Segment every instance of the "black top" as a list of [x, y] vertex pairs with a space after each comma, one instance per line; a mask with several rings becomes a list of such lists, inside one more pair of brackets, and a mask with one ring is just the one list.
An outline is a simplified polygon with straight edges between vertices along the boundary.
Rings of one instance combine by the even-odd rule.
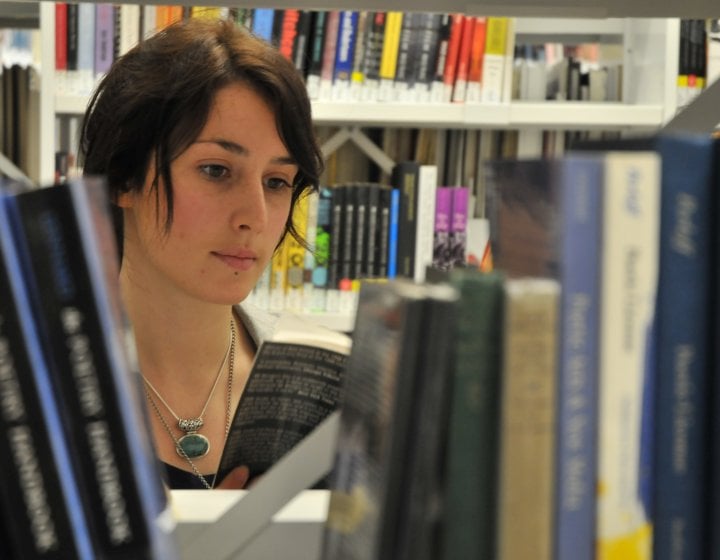
[[[195, 489], [202, 490], [206, 489], [201, 480], [192, 472], [183, 470], [167, 463], [161, 462], [163, 476], [168, 486], [172, 489]], [[212, 486], [213, 482], [214, 474], [202, 474], [208, 483]]]

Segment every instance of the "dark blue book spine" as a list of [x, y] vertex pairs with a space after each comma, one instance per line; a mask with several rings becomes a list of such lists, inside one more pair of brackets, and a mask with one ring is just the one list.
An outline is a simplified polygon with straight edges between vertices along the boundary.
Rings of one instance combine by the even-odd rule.
[[353, 64], [358, 18], [358, 11], [345, 10], [340, 12], [340, 18], [336, 48], [333, 81], [339, 80], [346, 82], [350, 81]]
[[592, 560], [594, 556], [595, 510], [595, 475], [597, 463], [597, 433], [599, 284], [601, 244], [603, 165], [602, 158], [590, 156], [570, 156], [559, 165], [559, 191], [561, 218], [559, 246], [561, 263], [561, 310], [562, 314], [558, 379], [556, 522], [556, 560]]
[[707, 515], [703, 505], [710, 482], [706, 461], [709, 419], [707, 398], [710, 380], [708, 376], [708, 339], [710, 303], [710, 242], [713, 214], [711, 199], [717, 187], [714, 171], [716, 146], [710, 138], [660, 137], [656, 147], [662, 158], [662, 179], [660, 271], [658, 288], [657, 349], [657, 368], [655, 414], [656, 430], [654, 500], [656, 514], [653, 546], [654, 558], [661, 560], [687, 560], [705, 558], [709, 551], [704, 548], [707, 537]]

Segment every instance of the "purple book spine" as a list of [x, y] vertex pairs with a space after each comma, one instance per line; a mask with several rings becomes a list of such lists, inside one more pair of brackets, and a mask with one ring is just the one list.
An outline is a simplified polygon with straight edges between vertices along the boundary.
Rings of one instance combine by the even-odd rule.
[[450, 224], [452, 208], [452, 187], [441, 186], [437, 188], [436, 195], [436, 201], [434, 231], [433, 260], [433, 268], [444, 270], [448, 269], [450, 265]]
[[98, 3], [96, 7], [95, 46], [95, 52], [94, 69], [95, 75], [102, 74], [108, 71], [113, 61], [114, 8], [112, 4], [106, 3]]
[[468, 206], [469, 198], [469, 188], [462, 186], [452, 187], [452, 210], [450, 226], [450, 256], [451, 266], [463, 266], [466, 260]]

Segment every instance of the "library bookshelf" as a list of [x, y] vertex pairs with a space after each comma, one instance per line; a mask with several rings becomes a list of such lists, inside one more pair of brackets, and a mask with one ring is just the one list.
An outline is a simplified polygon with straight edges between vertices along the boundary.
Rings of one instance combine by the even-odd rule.
[[[579, 37], [621, 37], [628, 79], [624, 83], [623, 102], [614, 104], [509, 102], [495, 105], [464, 105], [442, 104], [428, 108], [416, 105], [317, 103], [313, 108], [316, 123], [323, 124], [452, 128], [589, 129], [652, 130], [663, 126], [676, 112], [675, 88], [678, 54], [679, 17], [715, 17], [720, 9], [708, 0], [687, 0], [681, 3], [658, 3], [651, 0], [510, 0], [501, 4], [466, 3], [453, 0], [440, 3], [435, 0], [415, 0], [392, 8], [420, 11], [458, 11], [473, 14], [516, 16], [518, 36], [537, 37], [555, 36], [571, 42]], [[40, 87], [40, 181], [50, 182], [54, 174], [55, 130], [57, 118], [64, 115], [81, 115], [88, 98], [56, 95], [53, 73], [54, 47], [54, 11], [52, 2], [43, 2], [40, 7], [41, 51], [43, 72]], [[294, 502], [281, 511], [255, 544], [257, 557], [262, 557], [262, 547], [273, 543], [290, 544], [287, 557], [297, 558], [303, 537], [311, 544], [304, 549], [309, 560], [317, 558], [317, 540], [328, 496], [321, 491], [308, 491], [300, 494]], [[223, 494], [200, 505], [187, 495], [177, 492], [177, 504], [184, 511], [179, 517], [178, 537], [190, 541], [202, 532], [207, 540], [228, 541], [228, 534], [221, 531], [218, 521], [244, 493]], [[284, 2], [255, 0], [251, 7], [306, 7], [314, 9], [350, 9], [358, 5], [354, 0], [327, 0]], [[365, 0], [363, 9], [388, 9], [388, 0]], [[240, 558], [253, 558], [249, 548]], [[273, 558], [284, 558], [276, 548]], [[207, 550], [207, 557], [213, 557], [213, 550]]]

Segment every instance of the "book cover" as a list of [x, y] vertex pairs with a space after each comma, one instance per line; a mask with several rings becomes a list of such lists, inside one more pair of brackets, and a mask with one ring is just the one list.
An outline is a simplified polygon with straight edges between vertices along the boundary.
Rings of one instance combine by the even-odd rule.
[[469, 217], [470, 189], [466, 186], [454, 186], [451, 191], [452, 195], [451, 217], [449, 235], [449, 251], [451, 267], [455, 267], [464, 266], [467, 261], [467, 224]]
[[296, 27], [296, 32], [293, 43], [292, 50], [292, 60], [297, 70], [304, 76], [306, 76], [309, 59], [309, 53], [311, 34], [311, 28], [313, 17], [313, 12], [309, 10], [300, 10], [298, 14], [298, 19]]
[[404, 161], [396, 164], [392, 170], [391, 183], [393, 188], [398, 190], [400, 194], [400, 203], [398, 221], [397, 269], [398, 276], [413, 278], [415, 273], [415, 254], [417, 219], [417, 196], [420, 168], [420, 164], [415, 161]]
[[367, 183], [358, 183], [351, 186], [351, 188], [354, 192], [355, 203], [354, 208], [354, 225], [353, 256], [352, 279], [357, 280], [368, 277], [369, 259], [368, 252], [369, 248], [370, 224], [370, 185]]
[[361, 98], [362, 101], [377, 101], [380, 78], [380, 70], [384, 40], [384, 36], [386, 20], [386, 12], [382, 11], [374, 11], [369, 14], [371, 18], [368, 31], [363, 65], [364, 83]]
[[280, 27], [278, 45], [278, 49], [283, 56], [294, 62], [293, 54], [296, 39], [298, 32], [298, 25], [300, 17], [300, 11], [296, 9], [286, 9], [282, 11], [282, 19], [280, 19]]
[[472, 42], [470, 50], [470, 57], [468, 69], [466, 93], [465, 101], [469, 103], [479, 103], [482, 99], [481, 93], [482, 85], [482, 72], [486, 40], [487, 22], [487, 18], [478, 16], [476, 19]]
[[330, 256], [332, 234], [332, 189], [325, 187], [321, 187], [319, 193], [317, 215], [317, 222], [315, 246], [315, 263], [312, 275], [313, 293], [317, 292], [318, 295], [322, 294], [322, 305], [314, 305], [314, 309], [324, 310], [325, 306], [324, 295], [329, 286], [329, 278]]
[[119, 42], [118, 46], [120, 55], [124, 54], [136, 45], [140, 40], [140, 6], [136, 4], [128, 4], [124, 3], [119, 6], [120, 19]]
[[393, 98], [393, 85], [396, 74], [401, 32], [404, 14], [403, 12], [395, 11], [386, 11], [382, 52], [380, 61], [379, 74], [379, 80], [378, 101], [391, 101]]
[[331, 199], [330, 212], [331, 228], [329, 258], [328, 263], [328, 278], [326, 304], [327, 302], [327, 311], [337, 311], [339, 306], [338, 297], [338, 292], [342, 275], [345, 228], [345, 188], [337, 186], [331, 188]]
[[38, 333], [31, 313], [29, 297], [12, 237], [6, 201], [7, 193], [0, 191], [0, 372], [0, 431], [6, 451], [0, 455], [0, 468], [3, 473], [3, 482], [0, 486], [0, 513], [3, 528], [8, 532], [3, 542], [9, 547], [3, 558], [36, 558], [40, 559], [93, 558], [92, 542], [88, 533], [75, 473], [71, 464], [69, 444], [62, 430], [62, 420], [51, 387], [49, 371], [38, 341]]
[[399, 236], [401, 195], [399, 189], [391, 188], [390, 191], [389, 224], [388, 239], [387, 265], [387, 277], [390, 279], [398, 276], [398, 240]]
[[654, 366], [655, 322], [658, 267], [660, 203], [660, 160], [655, 152], [611, 152], [605, 154], [606, 164], [603, 209], [604, 220], [602, 244], [600, 313], [598, 458], [596, 535], [597, 539], [596, 559], [603, 560], [632, 558], [647, 559], [652, 557], [653, 516], [650, 491], [653, 462], [651, 441], [653, 432], [652, 415], [655, 381]]
[[397, 57], [395, 73], [393, 83], [393, 91], [391, 100], [403, 102], [407, 102], [409, 97], [410, 83], [414, 65], [418, 54], [413, 52], [415, 47], [418, 43], [418, 23], [420, 14], [412, 12], [403, 15], [398, 45]]
[[309, 58], [307, 66], [306, 79], [306, 85], [310, 99], [316, 99], [319, 97], [321, 73], [322, 67], [327, 16], [328, 12], [323, 10], [317, 10], [312, 12], [311, 32], [309, 50]]
[[508, 51], [508, 43], [512, 28], [510, 24], [510, 18], [504, 17], [487, 17], [486, 41], [482, 72], [482, 102], [498, 103], [504, 100], [505, 90], [506, 74], [511, 74], [511, 70], [507, 68], [508, 58], [513, 59], [513, 50]]
[[436, 213], [436, 192], [438, 188], [438, 169], [436, 165], [421, 165], [419, 169], [417, 197], [417, 208], [416, 235], [413, 278], [417, 282], [424, 281], [426, 268], [432, 264], [434, 247], [434, 228]]
[[704, 508], [707, 489], [712, 484], [706, 461], [710, 411], [705, 395], [711, 386], [708, 367], [709, 343], [707, 335], [711, 320], [711, 253], [714, 191], [717, 187], [718, 143], [710, 137], [660, 136], [654, 147], [662, 157], [661, 184], [660, 244], [657, 321], [657, 396], [655, 401], [656, 441], [654, 495], [653, 558], [660, 560], [701, 558], [707, 556], [708, 514]]
[[325, 28], [320, 77], [318, 99], [326, 101], [332, 99], [332, 88], [334, 73], [335, 58], [338, 39], [341, 12], [338, 10], [330, 10], [326, 15], [327, 20]]
[[[335, 462], [331, 477], [331, 497], [324, 539], [323, 558], [342, 558], [387, 560], [405, 557], [401, 544], [409, 526], [402, 526], [408, 518], [409, 489], [423, 478], [414, 478], [405, 469], [414, 439], [422, 435], [415, 429], [423, 406], [418, 397], [422, 392], [421, 361], [434, 350], [440, 350], [428, 336], [432, 329], [428, 314], [430, 299], [440, 306], [454, 305], [455, 291], [446, 286], [427, 286], [400, 279], [390, 283], [366, 283], [361, 288], [351, 354], [346, 367]], [[426, 532], [422, 539], [433, 537], [432, 521], [426, 525], [419, 521]]]
[[[710, 529], [705, 503], [712, 476], [706, 459], [711, 417], [707, 395], [712, 386], [709, 330], [712, 321], [713, 279], [711, 248], [713, 233], [712, 222], [713, 186], [716, 182], [717, 141], [705, 136], [662, 133], [654, 136], [614, 141], [588, 142], [585, 149], [655, 150], [661, 157], [661, 177], [660, 244], [657, 310], [655, 429], [655, 472], [653, 484], [653, 508], [655, 514], [653, 536], [653, 558], [664, 559], [700, 558], [707, 554]], [[691, 285], [693, 290], [677, 289]]]
[[334, 66], [333, 65], [332, 100], [347, 101], [350, 97], [350, 88], [352, 71], [353, 67], [359, 12], [356, 10], [341, 10], [340, 17], [338, 27]]
[[125, 555], [140, 559], [171, 553], [166, 499], [145, 410], [134, 348], [119, 296], [117, 251], [109, 215], [109, 202], [102, 181], [80, 180], [23, 193], [12, 198], [11, 208], [18, 246], [44, 353], [51, 371], [53, 388], [61, 407], [66, 435], [70, 441], [83, 502], [98, 556]]
[[255, 8], [253, 14], [251, 30], [254, 34], [268, 42], [272, 42], [272, 34], [275, 14], [275, 10], [271, 8]]
[[74, 74], [77, 70], [78, 58], [78, 20], [79, 4], [75, 3], [66, 3], [66, 45], [67, 55], [66, 59], [68, 75], [68, 79], [74, 79]]
[[[283, 242], [285, 246], [285, 256], [287, 261], [286, 270], [286, 285], [285, 308], [294, 311], [302, 310], [306, 248], [301, 242], [291, 235], [287, 235]], [[306, 239], [308, 220], [309, 197], [307, 193], [299, 199], [293, 209], [293, 223], [301, 239]]]
[[449, 36], [447, 46], [447, 52], [443, 69], [443, 80], [442, 102], [452, 102], [453, 90], [455, 84], [457, 73], [459, 54], [461, 49], [462, 33], [466, 16], [462, 14], [452, 14], [450, 22]]
[[596, 441], [598, 373], [599, 286], [604, 162], [602, 156], [591, 154], [574, 154], [560, 160], [529, 160], [493, 162], [488, 165], [488, 206], [495, 268], [515, 277], [532, 276], [552, 278], [559, 282], [561, 289], [559, 304], [560, 322], [559, 357], [557, 380], [556, 478], [554, 520], [555, 559], [594, 559]]
[[313, 280], [313, 275], [316, 267], [318, 248], [318, 211], [320, 195], [319, 190], [314, 190], [307, 194], [307, 220], [305, 236], [307, 247], [304, 253], [303, 274], [303, 287], [302, 308], [304, 312], [312, 312], [315, 308], [315, 303], [318, 297], [315, 293], [315, 288]]
[[455, 73], [455, 78], [453, 86], [452, 97], [452, 102], [465, 102], [467, 83], [474, 32], [477, 16], [473, 16], [467, 15], [463, 20], [460, 42]]
[[343, 190], [343, 215], [342, 220], [343, 226], [341, 252], [341, 260], [340, 275], [341, 289], [348, 285], [348, 281], [355, 279], [354, 275], [355, 269], [357, 238], [360, 237], [357, 225], [358, 214], [356, 210], [358, 206], [358, 191], [355, 184], [349, 183], [348, 184], [338, 185], [334, 188]]
[[418, 58], [411, 81], [411, 91], [410, 101], [417, 102], [429, 102], [431, 85], [433, 81], [439, 53], [439, 38], [443, 15], [432, 13], [420, 13], [418, 45], [415, 52]]
[[365, 67], [366, 48], [368, 44], [368, 36], [372, 21], [372, 13], [365, 10], [359, 10], [358, 15], [355, 44], [350, 82], [350, 87], [349, 98], [353, 101], [360, 101], [362, 97], [362, 92], [365, 81], [364, 67]]
[[91, 93], [94, 83], [95, 36], [96, 16], [96, 4], [83, 2], [78, 5], [78, 10], [77, 71], [75, 91], [82, 95], [88, 95]]
[[338, 332], [316, 326], [295, 315], [283, 314], [271, 338], [263, 342], [257, 353], [244, 390], [232, 421], [218, 470], [218, 479], [222, 480], [232, 468], [245, 464], [250, 470], [250, 481], [264, 473], [334, 411], [338, 406], [345, 367], [351, 346], [351, 337]]
[[377, 189], [378, 193], [378, 207], [377, 230], [377, 235], [374, 277], [388, 277], [388, 271], [389, 247], [390, 223], [391, 205], [392, 189], [386, 185], [379, 184]]
[[452, 187], [446, 186], [438, 186], [436, 193], [435, 218], [433, 230], [433, 255], [432, 268], [439, 270], [447, 270], [451, 268], [450, 249], [450, 225], [452, 210]]
[[453, 19], [450, 14], [441, 14], [439, 24], [437, 42], [433, 56], [433, 61], [431, 69], [432, 77], [429, 87], [429, 101], [436, 103], [444, 102], [444, 93], [445, 89], [444, 80], [445, 69], [448, 58], [449, 44]]
[[463, 559], [492, 560], [496, 558], [496, 516], [500, 442], [499, 438], [501, 381], [500, 355], [503, 314], [503, 275], [499, 273], [485, 274], [469, 268], [452, 270], [450, 280], [459, 292], [454, 360], [446, 461], [445, 534], [441, 560], [459, 560]]
[[94, 51], [95, 55], [94, 62], [94, 74], [97, 75], [106, 73], [113, 61], [113, 34], [114, 30], [113, 19], [114, 5], [107, 3], [98, 3], [96, 6], [95, 42]]
[[552, 559], [552, 520], [555, 477], [554, 464], [557, 352], [559, 328], [558, 299], [560, 295], [560, 284], [551, 278], [527, 277], [509, 279], [505, 282], [502, 345], [502, 374], [500, 428], [500, 472], [498, 503], [498, 530], [497, 557], [506, 560], [524, 560], [528, 558], [547, 560]]

